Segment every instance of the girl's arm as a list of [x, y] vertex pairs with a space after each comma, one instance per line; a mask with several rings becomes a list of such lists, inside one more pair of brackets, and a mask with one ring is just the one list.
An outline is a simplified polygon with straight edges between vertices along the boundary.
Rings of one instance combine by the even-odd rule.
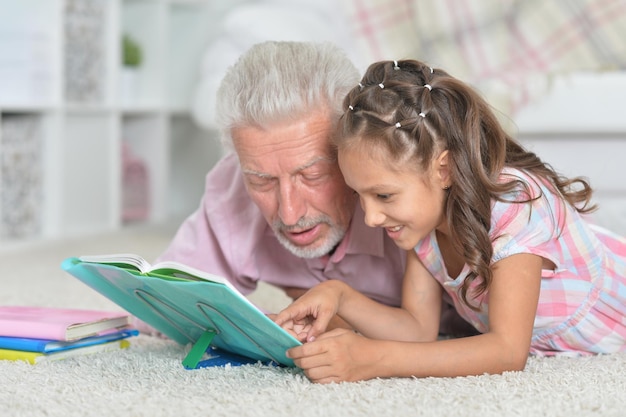
[[340, 281], [331, 280], [317, 285], [277, 315], [273, 321], [291, 331], [298, 329], [301, 333], [297, 335], [300, 340], [312, 341], [327, 330], [330, 319], [336, 314], [362, 334], [371, 338], [410, 341], [431, 341], [437, 338], [441, 309], [442, 290], [439, 285], [422, 265], [414, 251], [407, 252], [407, 265], [403, 285], [403, 295], [402, 308], [389, 307], [373, 300]]
[[385, 377], [467, 376], [524, 369], [527, 360], [540, 289], [542, 258], [529, 254], [517, 254], [504, 259], [494, 265], [494, 274], [489, 296], [489, 314], [490, 330], [484, 334], [465, 338], [426, 342], [405, 342], [393, 340], [374, 340], [345, 331], [335, 330], [321, 336], [314, 342], [289, 350], [288, 354], [305, 372], [308, 377], [317, 382], [348, 381]]

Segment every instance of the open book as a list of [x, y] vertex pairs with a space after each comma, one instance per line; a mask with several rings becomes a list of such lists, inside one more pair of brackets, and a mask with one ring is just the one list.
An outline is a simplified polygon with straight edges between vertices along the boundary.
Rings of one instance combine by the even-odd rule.
[[164, 262], [152, 266], [139, 256], [130, 254], [85, 256], [78, 258], [69, 258], [63, 261], [62, 268], [152, 327], [181, 344], [195, 344], [183, 365], [189, 368], [195, 368], [208, 346], [257, 360], [290, 366], [294, 366], [293, 361], [285, 355], [286, 350], [301, 343], [275, 323], [255, 306], [226, 279], [174, 262]]

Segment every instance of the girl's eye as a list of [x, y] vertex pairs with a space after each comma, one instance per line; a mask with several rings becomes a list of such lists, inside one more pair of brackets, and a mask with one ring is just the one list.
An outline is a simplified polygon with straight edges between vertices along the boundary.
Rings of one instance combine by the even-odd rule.
[[378, 199], [385, 200], [389, 199], [392, 196], [389, 194], [378, 194], [376, 195]]

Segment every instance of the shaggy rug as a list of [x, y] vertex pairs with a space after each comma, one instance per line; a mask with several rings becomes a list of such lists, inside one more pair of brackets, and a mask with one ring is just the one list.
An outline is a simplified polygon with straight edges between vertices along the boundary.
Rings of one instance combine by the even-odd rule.
[[[129, 349], [31, 365], [22, 362], [0, 361], [0, 416], [238, 416], [482, 416], [626, 416], [626, 354], [573, 358], [530, 358], [525, 371], [462, 378], [378, 379], [364, 382], [323, 385], [312, 384], [299, 370], [259, 365], [232, 366], [185, 370], [181, 362], [189, 348], [160, 337], [141, 335], [132, 339]], [[68, 256], [133, 251], [152, 261], [164, 248], [172, 234], [172, 229], [127, 228], [123, 232], [52, 242], [14, 244], [0, 249], [0, 304], [42, 305], [120, 310], [115, 305], [60, 269], [60, 262]], [[261, 307], [275, 311], [288, 302], [282, 294], [268, 286], [262, 286], [250, 297]]]

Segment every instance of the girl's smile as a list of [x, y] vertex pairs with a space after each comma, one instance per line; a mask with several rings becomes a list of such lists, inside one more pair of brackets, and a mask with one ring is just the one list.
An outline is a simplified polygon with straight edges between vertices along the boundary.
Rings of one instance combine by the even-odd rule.
[[388, 236], [392, 239], [397, 242], [399, 240], [403, 230], [404, 226], [396, 226], [392, 227], [386, 227], [385, 229], [387, 233]]

